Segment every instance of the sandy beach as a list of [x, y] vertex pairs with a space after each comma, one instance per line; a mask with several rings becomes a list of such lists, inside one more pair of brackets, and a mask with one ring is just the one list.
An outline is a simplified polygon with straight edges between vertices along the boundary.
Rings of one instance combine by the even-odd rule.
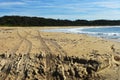
[[[120, 42], [116, 42], [109, 40], [107, 40], [90, 36], [83, 34], [62, 33], [52, 32], [43, 32], [39, 30], [48, 29], [47, 27], [40, 28], [38, 27], [9, 27], [0, 27], [0, 80], [51, 80], [120, 80], [120, 69]], [[75, 75], [70, 75], [69, 69], [73, 68], [73, 66], [80, 68], [81, 68], [79, 72], [77, 73], [78, 69], [76, 68], [72, 70], [75, 72]], [[53, 75], [53, 74], [56, 69], [62, 69], [60, 71], [56, 71], [57, 75]], [[84, 65], [81, 61], [81, 58], [87, 61]], [[95, 61], [93, 63], [89, 63], [90, 59], [91, 60]], [[59, 66], [63, 67], [59, 68]], [[82, 72], [81, 70], [83, 70], [83, 74]], [[74, 76], [77, 75], [78, 74], [78, 76]], [[40, 65], [42, 64], [43, 66]], [[86, 66], [87, 63], [87, 68]], [[89, 70], [90, 67], [90, 72]]]

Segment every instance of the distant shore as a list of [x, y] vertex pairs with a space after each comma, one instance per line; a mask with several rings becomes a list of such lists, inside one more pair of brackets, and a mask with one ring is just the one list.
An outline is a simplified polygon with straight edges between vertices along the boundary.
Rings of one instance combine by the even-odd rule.
[[98, 20], [83, 20], [79, 19], [75, 20], [66, 20], [54, 19], [50, 18], [38, 17], [21, 16], [4, 16], [0, 17], [0, 25], [7, 26], [22, 26], [24, 27], [29, 26], [33, 27], [31, 26], [39, 26], [37, 27], [42, 26], [40, 27], [45, 26], [52, 26], [50, 27], [55, 26], [62, 26], [60, 27], [65, 26], [113, 26], [120, 25], [120, 20], [106, 20], [102, 19]]

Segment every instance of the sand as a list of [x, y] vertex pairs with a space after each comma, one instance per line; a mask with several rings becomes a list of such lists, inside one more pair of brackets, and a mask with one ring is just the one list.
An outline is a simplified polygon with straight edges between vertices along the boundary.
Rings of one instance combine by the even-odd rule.
[[[0, 27], [0, 61], [0, 76], [4, 76], [0, 78], [0, 80], [6, 79], [4, 80], [19, 80], [23, 79], [30, 80], [36, 79], [37, 80], [44, 80], [49, 79], [47, 77], [51, 77], [52, 76], [47, 76], [39, 77], [37, 76], [42, 75], [36, 73], [36, 77], [34, 74], [34, 78], [26, 78], [24, 72], [25, 74], [24, 69], [22, 73], [20, 70], [25, 68], [20, 66], [23, 64], [31, 64], [33, 63], [33, 66], [38, 67], [40, 66], [39, 61], [37, 63], [37, 60], [35, 59], [35, 55], [39, 54], [39, 53], [46, 56], [47, 55], [49, 55], [48, 57], [44, 57], [46, 58], [41, 60], [41, 62], [46, 65], [44, 65], [45, 69], [46, 72], [49, 65], [54, 63], [49, 59], [45, 59], [48, 58], [50, 58], [50, 55], [52, 55], [56, 56], [60, 54], [60, 55], [64, 56], [75, 57], [83, 58], [89, 61], [90, 59], [95, 60], [101, 63], [102, 64], [96, 72], [96, 74], [102, 76], [102, 80], [120, 80], [119, 76], [120, 74], [119, 66], [120, 52], [120, 43], [109, 40], [101, 39], [103, 38], [98, 38], [90, 36], [83, 34], [62, 33], [51, 32], [43, 32], [39, 30], [48, 29], [48, 27], [38, 28], [40, 27], [30, 27], [32, 28], [26, 27], [27, 28], [21, 27]], [[20, 76], [16, 75], [7, 74], [5, 71], [4, 73], [5, 67], [5, 66], [9, 66], [11, 65], [10, 64], [15, 66], [15, 61], [17, 66], [16, 70], [13, 70], [14, 71], [18, 70]], [[76, 78], [67, 77], [63, 77], [64, 79], [65, 80], [72, 79], [76, 80]], [[24, 55], [29, 55], [29, 58], [31, 59], [24, 59], [28, 57], [25, 56], [24, 58]], [[36, 63], [32, 62], [29, 61], [33, 60], [34, 62], [34, 58], [36, 61]], [[63, 75], [67, 76], [66, 73], [60, 73]], [[50, 27], [53, 28], [60, 28], [58, 27]], [[17, 57], [12, 56], [11, 58], [11, 55], [15, 55]], [[11, 70], [7, 72], [11, 73], [12, 69]], [[50, 79], [48, 80], [53, 80], [53, 78], [49, 78]], [[17, 61], [18, 58], [20, 58], [20, 60]], [[98, 56], [95, 57], [96, 53]], [[91, 79], [94, 80], [98, 80], [96, 79]], [[80, 65], [77, 63], [76, 61], [77, 65]], [[62, 64], [66, 65], [65, 63]], [[22, 56], [22, 58], [19, 57]], [[72, 58], [73, 60], [75, 59], [73, 58]], [[45, 63], [48, 62], [48, 64]], [[51, 62], [48, 61], [50, 60]], [[5, 65], [8, 64], [9, 64], [9, 65]], [[65, 68], [65, 66], [63, 67], [64, 68]], [[68, 66], [66, 66], [67, 67], [68, 69]], [[92, 54], [92, 58], [91, 56]], [[108, 59], [108, 63], [107, 61]], [[23, 77], [24, 75], [24, 79]]]

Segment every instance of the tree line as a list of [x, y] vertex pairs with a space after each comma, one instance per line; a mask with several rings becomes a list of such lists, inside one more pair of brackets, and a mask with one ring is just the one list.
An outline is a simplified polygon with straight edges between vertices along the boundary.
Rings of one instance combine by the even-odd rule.
[[0, 18], [0, 25], [3, 26], [113, 26], [120, 25], [120, 20], [89, 20], [91, 21], [85, 20], [79, 20], [81, 19], [72, 21], [71, 20], [67, 20], [53, 19], [49, 18], [35, 17], [20, 16], [3, 16], [1, 17]]

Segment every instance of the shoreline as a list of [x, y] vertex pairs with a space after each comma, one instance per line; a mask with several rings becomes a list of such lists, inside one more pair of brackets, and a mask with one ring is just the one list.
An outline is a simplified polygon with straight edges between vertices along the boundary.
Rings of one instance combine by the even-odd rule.
[[[46, 32], [56, 32], [61, 33], [59, 32], [63, 33], [67, 33], [80, 34], [85, 34], [89, 36], [100, 38], [107, 39], [105, 40], [110, 40], [120, 42], [120, 36], [119, 38], [120, 33], [116, 32], [92, 32], [87, 29], [91, 29], [94, 28], [92, 29], [98, 28], [102, 28], [100, 29], [104, 28], [102, 29], [107, 28], [113, 28], [109, 26], [107, 27], [79, 27], [73, 28], [75, 27], [67, 28], [68, 27], [61, 28], [57, 27], [59, 28], [50, 28], [41, 30], [41, 31]], [[86, 29], [89, 31], [84, 31]], [[112, 26], [115, 27], [116, 27], [116, 26]], [[118, 26], [117, 26], [117, 27], [118, 27]], [[119, 27], [120, 27], [120, 26], [119, 26]]]

